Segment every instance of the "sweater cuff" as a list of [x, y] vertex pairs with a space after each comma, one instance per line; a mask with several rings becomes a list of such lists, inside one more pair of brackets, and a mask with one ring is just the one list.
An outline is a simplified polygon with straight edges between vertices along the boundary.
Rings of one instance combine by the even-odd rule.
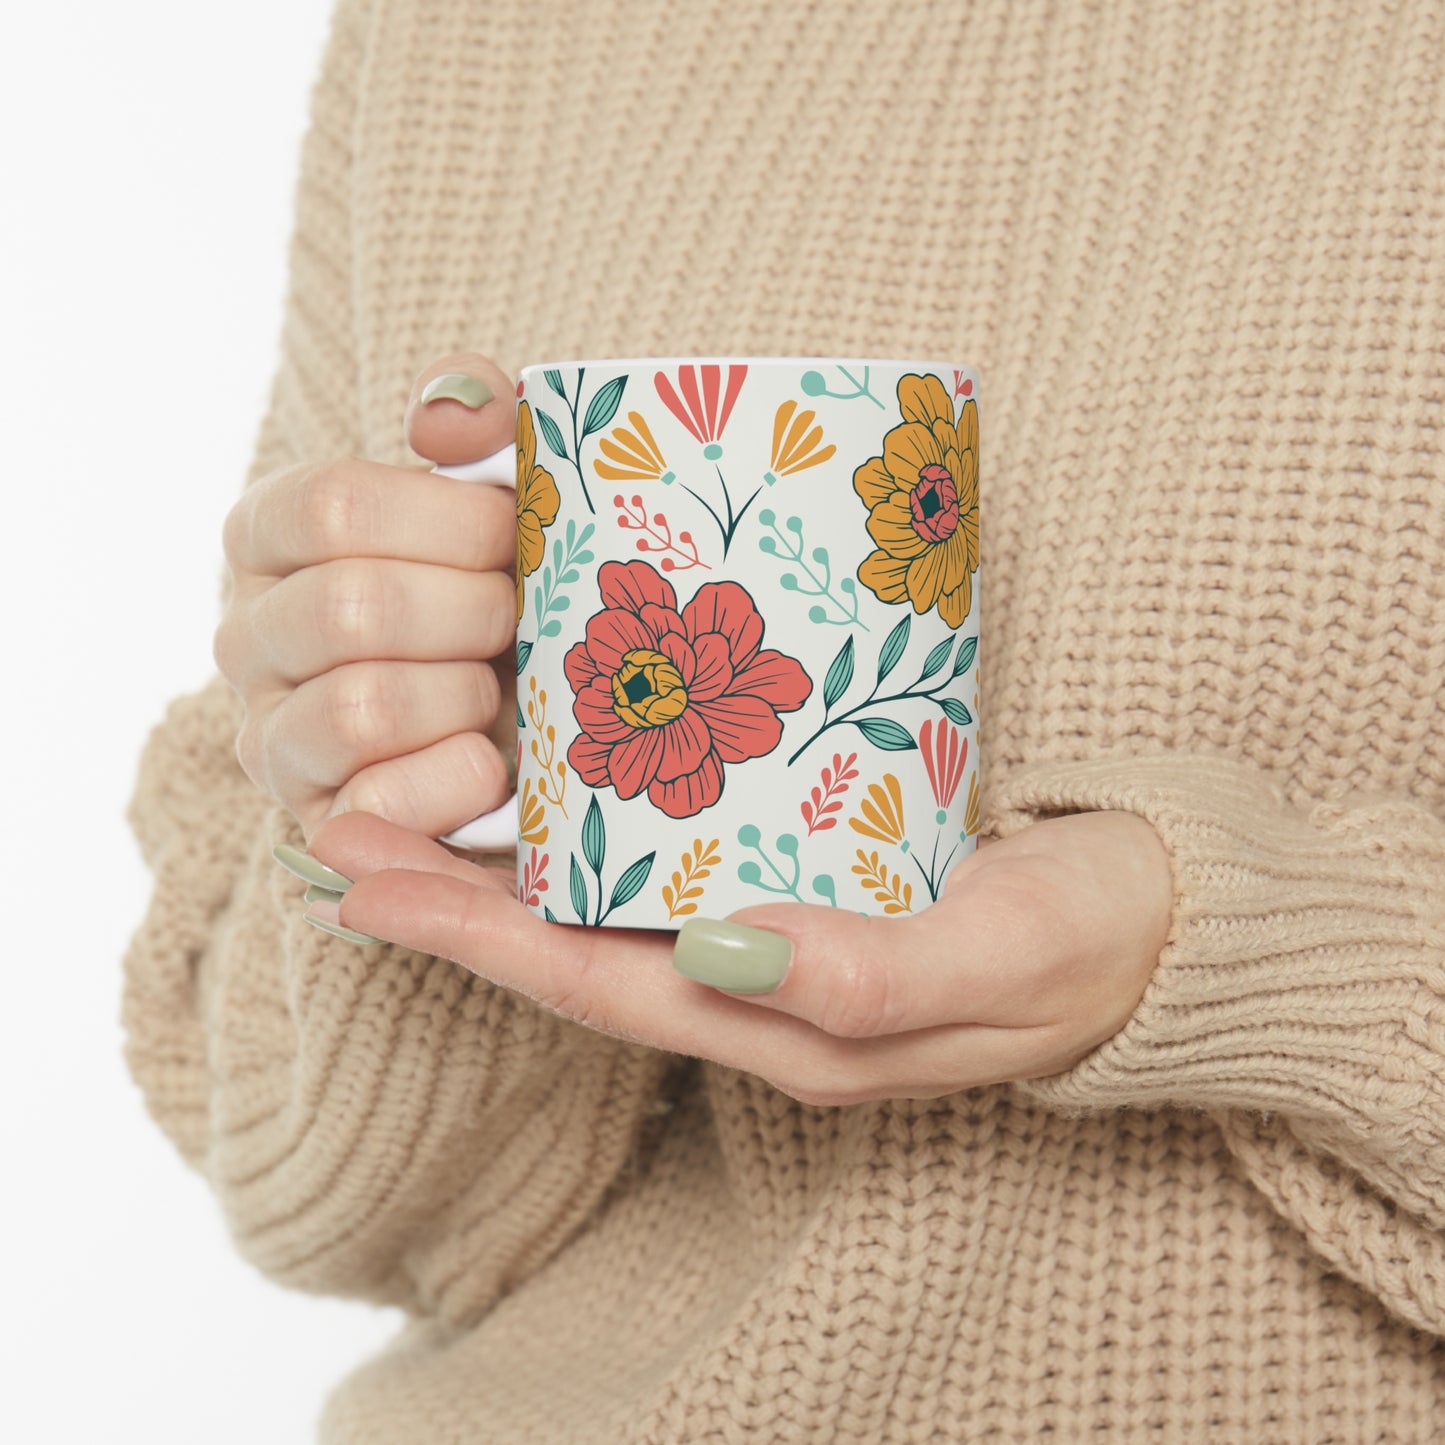
[[1175, 891], [1169, 939], [1135, 1012], [1120, 1031], [1061, 1075], [1017, 1082], [1018, 1091], [1063, 1113], [1118, 1106], [1238, 1107], [1359, 1129], [1411, 1130], [1428, 1093], [1439, 1095], [1438, 1050], [1445, 1028], [1445, 984], [1440, 963], [1445, 936], [1439, 901], [1445, 890], [1445, 826], [1427, 809], [1398, 800], [1371, 800], [1353, 808], [1332, 801], [1299, 811], [1265, 773], [1230, 759], [1178, 755], [1038, 765], [1010, 779], [993, 800], [994, 832], [1006, 837], [1045, 817], [1099, 810], [1128, 811], [1151, 822], [1169, 855]]

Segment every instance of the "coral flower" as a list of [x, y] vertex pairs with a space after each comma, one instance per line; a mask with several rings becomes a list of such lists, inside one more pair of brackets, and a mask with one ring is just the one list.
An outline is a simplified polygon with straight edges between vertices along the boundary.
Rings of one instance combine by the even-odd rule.
[[588, 620], [584, 641], [575, 644], [564, 658], [564, 671], [574, 691], [573, 713], [582, 733], [568, 749], [567, 760], [588, 787], [614, 787], [619, 798], [630, 799], [646, 791], [650, 802], [672, 818], [690, 817], [717, 802], [723, 790], [723, 765], [764, 756], [778, 746], [783, 726], [778, 715], [802, 707], [813, 686], [797, 659], [761, 647], [765, 626], [748, 593], [735, 582], [705, 583], [679, 612], [673, 586], [646, 562], [609, 562], [597, 573], [603, 608]]
[[884, 603], [910, 602], [917, 614], [936, 607], [942, 620], [954, 628], [963, 624], [972, 604], [972, 575], [979, 565], [977, 402], [968, 398], [955, 425], [952, 401], [938, 377], [909, 375], [901, 379], [896, 392], [904, 422], [886, 433], [882, 457], [872, 457], [854, 472], [854, 488], [870, 510], [867, 527], [877, 549], [858, 567], [858, 579]]
[[682, 366], [677, 373], [681, 397], [664, 372], [655, 373], [655, 386], [659, 396], [667, 407], [698, 441], [705, 443], [704, 456], [714, 461], [722, 455], [722, 447], [718, 444], [746, 375], [747, 366], [728, 366], [725, 393], [722, 389], [721, 369], [718, 365]]
[[544, 528], [554, 522], [561, 503], [555, 480], [550, 473], [538, 465], [536, 435], [529, 403], [519, 402], [516, 425], [516, 498], [517, 520], [516, 587], [518, 621], [523, 616], [524, 580], [541, 566], [545, 552]]
[[948, 808], [961, 781], [968, 753], [968, 741], [950, 722], [938, 720], [935, 733], [935, 719], [930, 718], [924, 722], [919, 734], [919, 746], [936, 801], [940, 811]]

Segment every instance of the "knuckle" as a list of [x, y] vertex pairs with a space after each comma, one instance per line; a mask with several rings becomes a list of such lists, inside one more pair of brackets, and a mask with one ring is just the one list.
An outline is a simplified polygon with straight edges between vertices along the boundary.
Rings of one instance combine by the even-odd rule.
[[323, 568], [316, 604], [315, 628], [322, 641], [340, 655], [365, 656], [385, 646], [388, 621], [394, 610], [385, 571], [361, 559], [332, 562]]
[[237, 760], [246, 776], [258, 787], [265, 788], [266, 767], [261, 731], [256, 720], [248, 713], [237, 733], [235, 748]]
[[229, 680], [238, 677], [239, 641], [234, 613], [228, 610], [223, 616], [214, 632], [212, 640], [212, 658], [219, 672]]
[[870, 950], [837, 960], [831, 970], [818, 1024], [827, 1034], [844, 1039], [862, 1039], [895, 1032], [899, 1006], [897, 980], [891, 959]]
[[480, 612], [484, 619], [483, 638], [480, 650], [484, 657], [496, 657], [505, 651], [514, 639], [516, 630], [516, 592], [514, 582], [502, 572], [482, 573], [492, 594]]
[[322, 711], [322, 721], [328, 736], [336, 740], [349, 755], [371, 758], [385, 754], [395, 737], [401, 709], [395, 685], [389, 670], [368, 666], [353, 666], [335, 669], [328, 679]]
[[313, 556], [340, 556], [354, 550], [364, 531], [365, 509], [364, 488], [346, 469], [345, 463], [332, 460], [299, 468], [294, 484], [299, 488], [299, 514], [302, 542]]

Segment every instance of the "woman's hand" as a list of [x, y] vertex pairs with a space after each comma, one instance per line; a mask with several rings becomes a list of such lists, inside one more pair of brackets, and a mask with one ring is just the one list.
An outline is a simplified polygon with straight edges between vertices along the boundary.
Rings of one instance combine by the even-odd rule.
[[[315, 835], [311, 854], [355, 884], [335, 903], [313, 904], [313, 916], [453, 960], [549, 1009], [604, 1033], [753, 1072], [805, 1104], [842, 1105], [882, 1098], [931, 1098], [971, 1087], [1062, 1072], [1120, 1029], [1142, 996], [1169, 931], [1173, 889], [1168, 858], [1152, 826], [1132, 814], [1100, 811], [1044, 821], [976, 853], [954, 869], [938, 902], [914, 917], [866, 919], [842, 909], [778, 903], [740, 910], [724, 923], [691, 919], [676, 938], [652, 931], [547, 925], [515, 901], [512, 875], [463, 863], [439, 844], [360, 813], [330, 821]], [[772, 991], [725, 992], [696, 978], [765, 987], [771, 972], [783, 975]]]
[[[510, 647], [515, 631], [515, 587], [508, 575], [515, 554], [515, 503], [512, 491], [355, 458], [339, 458], [327, 463], [286, 468], [264, 477], [247, 490], [226, 519], [223, 543], [235, 586], [215, 637], [215, 662], [246, 705], [236, 751], [249, 778], [294, 814], [308, 838], [328, 815], [361, 808], [434, 837], [500, 805], [507, 798], [514, 723], [515, 668], [487, 663]], [[407, 441], [416, 453], [440, 464], [481, 459], [514, 441], [515, 389], [510, 379], [483, 357], [457, 354], [426, 368], [413, 389], [406, 417]], [[423, 402], [429, 384], [445, 374], [469, 377], [482, 386], [442, 386], [447, 395]]]

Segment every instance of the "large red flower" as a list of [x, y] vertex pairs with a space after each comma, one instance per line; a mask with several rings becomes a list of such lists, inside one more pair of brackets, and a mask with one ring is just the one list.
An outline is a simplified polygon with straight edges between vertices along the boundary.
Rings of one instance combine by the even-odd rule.
[[764, 756], [778, 746], [783, 726], [777, 714], [801, 708], [813, 686], [797, 659], [760, 647], [765, 626], [748, 593], [735, 582], [705, 583], [679, 613], [674, 588], [649, 563], [603, 563], [598, 575], [603, 610], [589, 618], [584, 639], [567, 652], [563, 668], [575, 695], [572, 712], [583, 733], [570, 745], [566, 759], [588, 787], [612, 786], [623, 800], [647, 791], [649, 800], [670, 817], [686, 818], [717, 802], [723, 789], [723, 764]]

